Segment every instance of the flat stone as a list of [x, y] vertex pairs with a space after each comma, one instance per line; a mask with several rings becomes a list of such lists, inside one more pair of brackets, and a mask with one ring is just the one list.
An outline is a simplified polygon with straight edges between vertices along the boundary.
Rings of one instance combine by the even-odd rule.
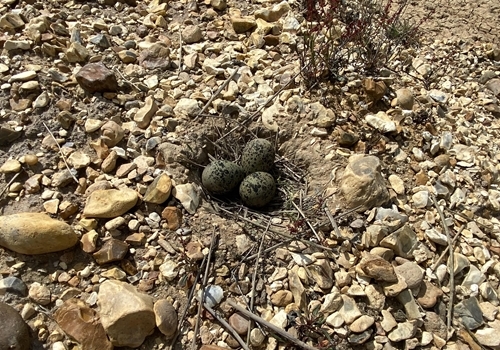
[[113, 71], [109, 70], [104, 64], [99, 62], [100, 63], [90, 63], [81, 68], [75, 76], [76, 80], [84, 90], [92, 94], [96, 92], [116, 92], [118, 89], [118, 85], [116, 77]]
[[8, 322], [3, 322], [2, 327], [0, 327], [0, 349], [27, 350], [31, 349], [31, 338], [30, 329], [21, 316], [14, 308], [5, 303], [0, 302], [0, 312], [3, 320], [8, 320]]
[[252, 17], [241, 17], [231, 16], [230, 20], [232, 24], [234, 31], [239, 34], [244, 33], [251, 30], [256, 27], [256, 22], [254, 18]]
[[202, 252], [203, 246], [201, 243], [195, 241], [191, 241], [186, 245], [186, 249], [185, 251], [188, 258], [194, 261], [198, 261], [203, 260], [204, 256]]
[[412, 252], [416, 247], [418, 243], [417, 237], [415, 233], [409, 225], [405, 224], [404, 226], [389, 235], [380, 242], [380, 246], [392, 249], [394, 253], [404, 258], [413, 258]]
[[120, 125], [113, 121], [107, 121], [101, 128], [101, 138], [107, 147], [112, 147], [119, 143], [123, 139], [124, 135], [124, 131]]
[[419, 290], [417, 297], [419, 304], [424, 308], [430, 309], [436, 305], [437, 301], [443, 294], [442, 289], [438, 288], [428, 281], [424, 281]]
[[117, 239], [111, 238], [105, 242], [103, 246], [95, 253], [92, 255], [98, 264], [102, 265], [110, 262], [122, 260], [127, 253], [129, 248], [128, 244], [124, 242]]
[[182, 214], [181, 210], [176, 207], [168, 206], [170, 207], [165, 207], [161, 214], [161, 217], [166, 220], [167, 224], [167, 228], [170, 230], [176, 230], [181, 226], [182, 222]]
[[60, 251], [73, 247], [78, 242], [78, 238], [71, 226], [64, 222], [52, 218], [46, 214], [40, 213], [21, 213], [9, 215], [0, 216], [0, 245], [18, 253], [31, 255], [32, 254], [42, 254]]
[[120, 216], [130, 210], [136, 205], [138, 198], [137, 192], [131, 189], [124, 188], [119, 190], [115, 189], [101, 190], [95, 190], [88, 198], [83, 213], [86, 217], [103, 218], [112, 218]]
[[470, 297], [457, 304], [454, 309], [454, 313], [455, 317], [458, 317], [465, 326], [472, 330], [480, 327], [483, 323], [483, 315], [481, 309], [477, 300], [475, 297]]
[[178, 317], [176, 311], [170, 302], [165, 299], [161, 299], [156, 301], [153, 308], [155, 316], [155, 321], [158, 328], [168, 339], [173, 337], [177, 331], [178, 321]]
[[191, 44], [196, 43], [201, 41], [203, 37], [202, 32], [199, 26], [197, 25], [188, 25], [183, 29], [181, 34], [182, 38], [186, 44]]
[[152, 298], [145, 294], [139, 293], [136, 288], [129, 284], [124, 282], [108, 280], [102, 283], [99, 289], [97, 303], [100, 309], [100, 315], [102, 324], [113, 345], [120, 347], [126, 346], [131, 347], [138, 347], [144, 342], [145, 337], [153, 333], [156, 324]]
[[411, 262], [407, 262], [403, 264], [395, 267], [394, 271], [401, 276], [402, 276], [408, 286], [408, 288], [412, 289], [418, 287], [421, 283], [423, 279], [423, 273], [421, 268], [415, 263]]
[[397, 194], [402, 195], [405, 193], [405, 189], [404, 182], [399, 176], [392, 174], [388, 177], [389, 183], [390, 183], [392, 188]]
[[91, 159], [90, 156], [83, 152], [79, 151], [74, 151], [68, 158], [68, 163], [76, 169], [81, 169], [86, 167], [91, 163]]
[[77, 299], [68, 299], [62, 306], [58, 308], [54, 315], [54, 319], [62, 330], [73, 339], [81, 344], [82, 349], [91, 350], [113, 350], [113, 346], [109, 340], [96, 312], [85, 304], [84, 302]]
[[447, 339], [447, 327], [443, 319], [437, 314], [433, 312], [426, 312], [426, 315], [424, 319], [424, 329], [429, 332], [438, 336], [443, 339]]
[[383, 285], [384, 294], [389, 297], [394, 297], [404, 290], [407, 289], [407, 285], [404, 280], [401, 276], [397, 275], [398, 279], [398, 281], [394, 283], [385, 282]]
[[333, 271], [328, 260], [326, 259], [319, 259], [307, 267], [308, 272], [309, 271], [318, 287], [325, 290], [330, 290], [334, 284], [333, 275]]
[[366, 296], [368, 300], [368, 306], [373, 309], [378, 310], [382, 310], [384, 307], [386, 298], [383, 292], [383, 288], [378, 285], [374, 285], [370, 284], [372, 285], [368, 285], [365, 289]]
[[181, 98], [177, 103], [173, 110], [176, 116], [176, 117], [183, 118], [190, 117], [188, 118], [193, 118], [197, 116], [200, 111], [201, 113], [201, 108], [200, 108], [197, 100], [193, 99], [185, 98]]
[[[298, 272], [299, 266], [294, 266], [288, 273], [289, 284], [289, 288], [292, 293], [294, 299], [294, 303], [298, 305], [302, 308], [302, 307], [306, 307], [306, 293], [305, 288], [302, 283], [299, 277]], [[340, 307], [340, 300], [338, 304]]]
[[395, 132], [397, 129], [396, 124], [385, 112], [381, 111], [376, 114], [368, 114], [365, 116], [365, 120], [368, 125], [376, 129], [382, 133], [388, 133]]
[[283, 307], [287, 306], [293, 302], [293, 296], [291, 291], [285, 290], [280, 290], [272, 294], [271, 299], [271, 303], [276, 306]]
[[407, 110], [413, 110], [414, 98], [412, 91], [408, 89], [404, 88], [400, 89], [399, 88], [396, 92], [397, 103], [400, 108]]
[[155, 43], [148, 48], [142, 51], [139, 56], [139, 62], [141, 66], [147, 69], [167, 69], [170, 65], [170, 48], [162, 43]]
[[343, 304], [339, 311], [340, 314], [346, 323], [346, 324], [350, 324], [352, 323], [358, 318], [362, 315], [356, 304], [355, 300], [350, 297], [346, 295], [342, 295]]
[[87, 253], [94, 253], [97, 249], [97, 243], [98, 235], [97, 231], [93, 230], [90, 231], [82, 235], [82, 237], [80, 241], [81, 245], [83, 251]]
[[363, 80], [362, 85], [369, 100], [375, 102], [379, 101], [385, 95], [387, 91], [387, 87], [385, 83], [382, 81], [375, 81], [375, 80], [371, 78], [367, 78]]
[[249, 320], [240, 314], [238, 313], [233, 313], [229, 318], [229, 323], [239, 335], [246, 335], [250, 324]]
[[397, 342], [405, 340], [414, 337], [416, 333], [417, 329], [417, 323], [415, 322], [410, 321], [410, 322], [399, 323], [396, 328], [389, 333], [388, 338], [393, 342]]
[[483, 328], [485, 329], [480, 329], [475, 332], [475, 336], [477, 340], [481, 345], [495, 349], [496, 349], [500, 348], [500, 338], [498, 335], [498, 329], [492, 328]]
[[143, 201], [150, 203], [161, 204], [165, 202], [170, 196], [172, 188], [172, 182], [170, 178], [167, 174], [162, 174], [155, 178], [155, 179], [148, 187], [144, 196]]
[[366, 254], [363, 258], [358, 266], [364, 274], [368, 277], [373, 278], [378, 281], [389, 282], [397, 282], [398, 280], [393, 266], [389, 262], [384, 259], [374, 255]]
[[385, 330], [383, 331], [389, 332], [397, 326], [397, 323], [394, 317], [390, 311], [386, 310], [381, 311], [383, 318], [381, 322], [381, 327]]
[[380, 160], [374, 156], [351, 156], [342, 178], [340, 186], [347, 203], [351, 208], [359, 206], [365, 209], [370, 209], [375, 206], [381, 206], [389, 200], [389, 194], [384, 181], [380, 172]]
[[[255, 328], [251, 330], [250, 335], [250, 344], [251, 342], [252, 346], [257, 347], [261, 346], [264, 342], [266, 338], [266, 337], [263, 333], [259, 328]], [[211, 0], [213, 1], [215, 0]]]
[[172, 193], [175, 198], [179, 200], [188, 213], [192, 214], [196, 213], [196, 211], [200, 203], [200, 196], [198, 188], [194, 184], [188, 183], [184, 184], [176, 185]]
[[22, 165], [21, 164], [18, 160], [12, 159], [8, 159], [0, 168], [0, 173], [18, 173], [21, 169]]
[[254, 16], [257, 18], [261, 18], [268, 22], [276, 22], [286, 13], [291, 10], [291, 8], [287, 1], [283, 1], [274, 5], [270, 8], [265, 8], [259, 9], [254, 12]]
[[144, 106], [138, 110], [134, 117], [134, 121], [136, 122], [138, 127], [144, 129], [148, 127], [154, 114], [158, 111], [158, 106], [155, 101], [153, 96], [146, 97]]
[[363, 332], [373, 325], [375, 321], [376, 320], [372, 317], [367, 315], [362, 315], [362, 316], [355, 320], [349, 327], [349, 328], [352, 332], [359, 333]]
[[51, 293], [48, 287], [37, 282], [33, 282], [30, 286], [28, 295], [30, 299], [34, 301], [36, 303], [44, 306], [50, 304], [51, 300]]
[[16, 277], [12, 276], [9, 276], [2, 279], [0, 279], [0, 295], [4, 295], [7, 293], [11, 293], [16, 294], [20, 296], [26, 296], [27, 292], [27, 288], [25, 283], [20, 279]]
[[122, 270], [116, 267], [114, 267], [110, 269], [102, 272], [100, 275], [108, 279], [121, 280], [125, 280], [127, 276], [127, 274]]
[[422, 317], [420, 313], [420, 309], [417, 303], [416, 303], [412, 293], [409, 289], [406, 289], [402, 291], [397, 295], [397, 300], [402, 304], [405, 310], [406, 316], [408, 320], [421, 320]]

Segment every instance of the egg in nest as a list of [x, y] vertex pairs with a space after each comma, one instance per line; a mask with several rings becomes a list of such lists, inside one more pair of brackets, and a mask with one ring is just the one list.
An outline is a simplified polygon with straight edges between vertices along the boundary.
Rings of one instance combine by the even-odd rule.
[[276, 191], [276, 184], [272, 175], [265, 172], [254, 172], [244, 178], [239, 187], [239, 193], [243, 202], [246, 206], [258, 208], [266, 205], [274, 198]]
[[241, 166], [230, 161], [224, 160], [216, 160], [206, 166], [202, 174], [202, 184], [208, 191], [214, 194], [224, 194], [229, 192], [238, 186], [243, 179], [245, 174]]
[[268, 141], [264, 139], [258, 138], [248, 142], [244, 149], [242, 153], [241, 161], [241, 165], [246, 174], [250, 174], [254, 172], [258, 172], [260, 171], [267, 172], [271, 170], [274, 164], [275, 154], [273, 145]]

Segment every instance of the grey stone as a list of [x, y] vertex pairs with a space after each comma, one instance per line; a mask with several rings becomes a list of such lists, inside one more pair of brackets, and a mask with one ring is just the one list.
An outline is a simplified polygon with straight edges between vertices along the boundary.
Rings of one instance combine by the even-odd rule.
[[24, 321], [19, 313], [12, 307], [0, 301], [0, 313], [2, 321], [2, 325], [0, 328], [0, 349], [11, 350], [29, 350], [31, 343], [31, 337], [28, 325]]
[[471, 297], [457, 304], [454, 309], [454, 315], [459, 318], [464, 325], [469, 329], [473, 330], [480, 327], [483, 323], [483, 315], [478, 302], [475, 297]]
[[11, 293], [16, 294], [22, 296], [26, 296], [27, 294], [27, 287], [25, 283], [20, 279], [16, 277], [12, 276], [9, 276], [2, 279], [0, 279], [0, 295], [3, 295], [7, 293]]
[[380, 243], [381, 246], [392, 249], [394, 253], [404, 258], [413, 258], [412, 251], [417, 247], [418, 241], [416, 234], [410, 226], [405, 224], [405, 225], [382, 240]]

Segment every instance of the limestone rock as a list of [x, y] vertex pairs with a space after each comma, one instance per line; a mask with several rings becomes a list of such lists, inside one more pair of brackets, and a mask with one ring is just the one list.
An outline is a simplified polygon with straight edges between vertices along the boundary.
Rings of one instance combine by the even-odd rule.
[[35, 283], [32, 283], [29, 289], [29, 298], [38, 304], [43, 305], [48, 305], [51, 301], [51, 293], [47, 286], [41, 284], [37, 282], [33, 282]]
[[378, 158], [374, 156], [352, 156], [349, 160], [348, 164], [341, 180], [340, 186], [348, 205], [352, 207], [360, 206], [365, 209], [369, 209], [375, 206], [381, 206], [389, 200], [389, 195], [384, 181], [380, 172], [380, 162]]
[[77, 243], [78, 238], [71, 227], [66, 223], [52, 218], [46, 214], [40, 213], [20, 213], [10, 215], [0, 216], [0, 245], [13, 251], [23, 254], [42, 254], [64, 250], [73, 246]]
[[145, 100], [145, 105], [137, 111], [134, 117], [134, 121], [136, 122], [138, 127], [144, 129], [148, 127], [152, 118], [158, 109], [158, 107], [155, 101], [153, 96], [148, 96]]
[[289, 3], [285, 0], [275, 5], [270, 8], [265, 8], [257, 10], [256, 10], [254, 14], [256, 18], [261, 18], [268, 22], [273, 22], [277, 21], [285, 14], [291, 9]]
[[161, 204], [165, 202], [170, 196], [172, 187], [172, 182], [170, 178], [167, 174], [161, 174], [149, 185], [144, 196], [143, 201], [150, 203]]
[[119, 190], [115, 189], [101, 190], [97, 190], [92, 193], [87, 200], [83, 213], [86, 217], [103, 218], [114, 218], [125, 213], [136, 205], [138, 198], [137, 192], [131, 189], [125, 188]]
[[175, 198], [179, 200], [188, 213], [193, 214], [195, 213], [200, 203], [200, 196], [198, 188], [193, 184], [190, 183], [186, 184], [176, 185], [172, 193]]
[[100, 308], [100, 315], [102, 324], [113, 345], [118, 346], [139, 347], [144, 341], [145, 337], [153, 333], [155, 326], [155, 314], [153, 308], [153, 301], [150, 296], [138, 292], [135, 287], [127, 283], [113, 280], [109, 280], [102, 283], [99, 290], [97, 303]]
[[368, 277], [373, 278], [378, 281], [389, 282], [397, 282], [397, 277], [393, 266], [389, 262], [382, 258], [375, 255], [366, 254], [363, 258], [358, 266], [364, 274]]
[[193, 99], [185, 98], [181, 98], [177, 103], [173, 110], [176, 116], [179, 117], [183, 118], [188, 117], [193, 118], [197, 116], [197, 115], [201, 110], [201, 109], [198, 104], [198, 101]]
[[12, 159], [8, 159], [0, 168], [0, 173], [18, 173], [21, 169], [21, 164], [18, 160]]
[[402, 88], [402, 89], [398, 89], [396, 92], [397, 103], [402, 109], [407, 110], [412, 110], [413, 108], [414, 101], [414, 97], [410, 89]]
[[251, 30], [256, 27], [256, 22], [254, 18], [252, 17], [231, 17], [231, 21], [234, 31], [239, 34], [244, 33]]
[[84, 90], [92, 94], [96, 92], [116, 92], [118, 89], [118, 85], [116, 77], [114, 73], [106, 67], [100, 62], [98, 63], [90, 63], [86, 65], [77, 73], [75, 77], [77, 81]]
[[112, 239], [106, 241], [102, 247], [96, 252], [93, 255], [97, 263], [101, 265], [104, 264], [115, 261], [118, 261], [124, 258], [124, 257], [128, 251], [128, 244], [117, 239], [112, 238]]
[[[0, 349], [27, 350], [31, 349], [31, 338], [29, 328], [18, 312], [12, 307], [0, 301], [0, 313], [2, 321], [2, 325], [0, 328]], [[8, 319], [8, 323], [4, 321]]]
[[392, 249], [394, 253], [404, 258], [411, 258], [413, 250], [415, 249], [418, 243], [417, 237], [415, 233], [410, 226], [405, 224], [404, 226], [389, 235], [380, 242], [380, 246]]
[[68, 299], [55, 313], [55, 320], [64, 332], [79, 343], [81, 344], [82, 350], [113, 350], [113, 346], [109, 340], [96, 312], [90, 308], [83, 302], [77, 299]]
[[203, 37], [202, 34], [200, 27], [197, 25], [187, 25], [182, 31], [182, 32], [181, 36], [185, 43], [190, 44], [196, 43], [201, 41]]
[[154, 309], [156, 325], [161, 332], [168, 338], [174, 337], [178, 324], [178, 320], [177, 313], [172, 304], [165, 299], [161, 299], [154, 303]]

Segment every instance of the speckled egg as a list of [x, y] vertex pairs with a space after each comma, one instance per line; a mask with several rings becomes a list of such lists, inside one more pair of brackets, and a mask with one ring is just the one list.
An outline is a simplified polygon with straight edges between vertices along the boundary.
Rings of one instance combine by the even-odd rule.
[[245, 174], [241, 166], [230, 161], [222, 160], [216, 160], [209, 164], [204, 170], [202, 174], [202, 182], [205, 188], [210, 192], [214, 194], [222, 194], [227, 193], [237, 187], [244, 178]]
[[270, 171], [274, 164], [275, 154], [273, 145], [267, 140], [258, 138], [248, 142], [243, 151], [241, 159], [241, 164], [246, 174], [249, 174], [255, 172], [262, 171], [266, 172]]
[[269, 173], [263, 172], [255, 172], [245, 177], [241, 183], [239, 189], [239, 193], [243, 203], [249, 207], [253, 207], [257, 208], [262, 207], [269, 203], [274, 198], [276, 191], [276, 184], [274, 178]]

